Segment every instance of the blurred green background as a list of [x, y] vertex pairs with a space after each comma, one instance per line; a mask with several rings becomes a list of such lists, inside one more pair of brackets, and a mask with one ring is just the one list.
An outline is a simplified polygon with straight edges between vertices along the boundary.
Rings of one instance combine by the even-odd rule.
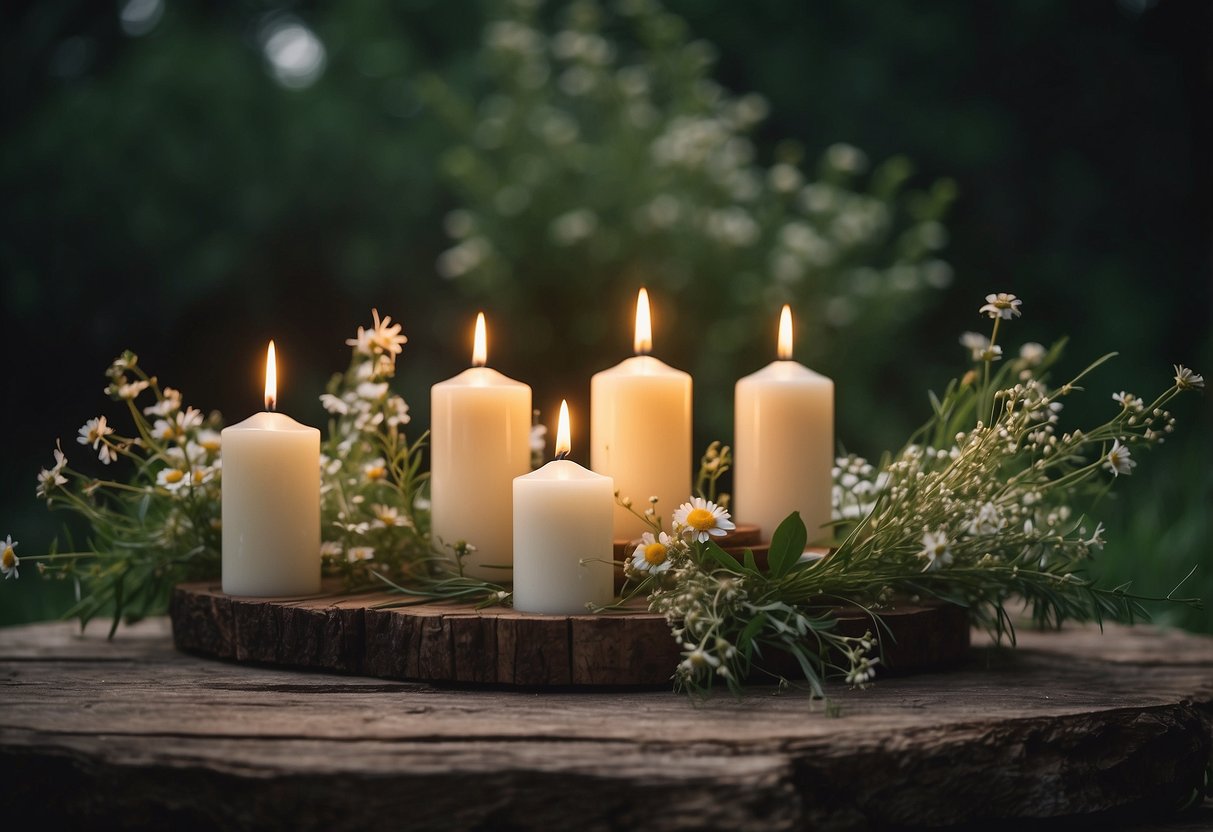
[[[1213, 4], [1174, 0], [1083, 3], [845, 0], [815, 2], [688, 0], [612, 4], [491, 2], [199, 3], [129, 0], [117, 4], [49, 1], [0, 8], [0, 282], [0, 331], [9, 379], [0, 413], [0, 533], [14, 535], [21, 555], [45, 550], [63, 522], [34, 498], [35, 475], [61, 436], [70, 456], [79, 424], [114, 407], [102, 394], [104, 367], [125, 347], [196, 406], [239, 420], [259, 408], [261, 358], [268, 337], [279, 343], [282, 408], [305, 422], [324, 422], [316, 396], [348, 357], [343, 341], [374, 307], [402, 322], [408, 335], [397, 386], [412, 406], [416, 434], [428, 425], [428, 385], [466, 367], [475, 309], [489, 313], [492, 365], [531, 384], [546, 419], [563, 395], [584, 415], [590, 374], [629, 355], [631, 303], [641, 282], [655, 295], [656, 355], [695, 373], [696, 442], [731, 437], [731, 381], [771, 360], [778, 303], [796, 304], [799, 358], [838, 381], [838, 441], [870, 457], [900, 442], [927, 414], [926, 393], [965, 368], [959, 332], [983, 327], [976, 310], [987, 291], [1014, 291], [1026, 301], [1008, 343], [1072, 336], [1064, 373], [1111, 349], [1122, 353], [1064, 413], [1071, 427], [1107, 417], [1119, 389], [1147, 395], [1167, 386], [1173, 362], [1213, 371], [1211, 254], [1213, 239]], [[1213, 465], [1210, 399], [1191, 395], [1178, 404], [1179, 430], [1098, 508], [1111, 541], [1098, 567], [1108, 580], [1162, 593], [1198, 564], [1186, 591], [1213, 600], [1213, 554], [1209, 552]], [[0, 624], [57, 615], [71, 587], [40, 584], [33, 569], [0, 585]], [[1213, 611], [1161, 614], [1180, 625], [1213, 632]]]

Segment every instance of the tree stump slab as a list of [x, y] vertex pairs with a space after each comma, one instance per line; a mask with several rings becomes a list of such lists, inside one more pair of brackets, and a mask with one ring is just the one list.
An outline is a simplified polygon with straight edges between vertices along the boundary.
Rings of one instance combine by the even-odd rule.
[[[232, 597], [224, 594], [215, 582], [180, 584], [174, 591], [170, 610], [175, 644], [184, 651], [238, 662], [367, 675], [383, 678], [436, 683], [501, 685], [531, 688], [574, 687], [667, 687], [682, 654], [663, 617], [639, 607], [628, 612], [557, 616], [520, 613], [505, 607], [476, 608], [470, 604], [430, 603], [405, 607], [379, 608], [402, 597], [388, 594], [328, 595], [297, 599]], [[962, 661], [969, 646], [969, 624], [965, 610], [949, 605], [903, 605], [882, 614], [887, 633], [860, 611], [838, 611], [839, 631], [857, 637], [870, 630], [882, 637], [883, 663], [892, 672], [904, 673], [950, 666]], [[767, 668], [794, 678], [799, 672], [793, 660], [773, 656]]]
[[826, 685], [839, 713], [833, 717], [801, 691], [762, 689], [695, 702], [668, 691], [526, 691], [515, 689], [448, 687], [208, 660], [175, 650], [168, 619], [152, 619], [106, 640], [103, 626], [82, 635], [68, 622], [0, 629], [0, 771], [4, 772], [5, 817], [14, 828], [163, 830], [291, 828], [295, 832], [396, 828], [412, 830], [761, 830], [765, 832], [965, 826], [998, 829], [1122, 828], [1175, 831], [1213, 827], [1213, 811], [1207, 805], [1177, 815], [1200, 787], [1213, 744], [1213, 638], [1143, 627], [1074, 628], [1055, 633], [1021, 632], [1018, 651], [976, 646], [960, 669], [885, 679], [866, 691]]

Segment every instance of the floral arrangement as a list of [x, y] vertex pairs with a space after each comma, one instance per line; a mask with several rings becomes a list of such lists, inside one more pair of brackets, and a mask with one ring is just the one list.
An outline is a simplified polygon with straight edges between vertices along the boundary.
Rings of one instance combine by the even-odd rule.
[[[638, 597], [666, 618], [685, 657], [672, 674], [678, 687], [700, 693], [720, 682], [735, 690], [764, 671], [773, 651], [792, 655], [814, 695], [824, 696], [823, 679], [837, 674], [856, 687], [869, 684], [880, 661], [881, 613], [905, 599], [931, 598], [961, 606], [996, 638], [1014, 638], [1012, 609], [1024, 603], [1038, 625], [1056, 626], [1067, 620], [1134, 620], [1149, 599], [1199, 604], [1195, 598], [1146, 599], [1123, 587], [1103, 588], [1084, 575], [1103, 542], [1103, 527], [1079, 508], [1136, 467], [1135, 450], [1164, 442], [1176, 424], [1167, 406], [1180, 392], [1204, 389], [1203, 376], [1176, 365], [1172, 385], [1149, 401], [1124, 391], [1113, 394], [1110, 419], [1088, 430], [1062, 430], [1060, 413], [1083, 379], [1110, 354], [1059, 385], [1049, 380], [1063, 346], [1021, 345], [1016, 358], [1005, 359], [1000, 328], [1020, 314], [1021, 301], [1011, 294], [990, 294], [979, 311], [992, 321], [990, 334], [965, 333], [960, 339], [973, 364], [932, 401], [932, 414], [905, 446], [875, 464], [854, 456], [839, 457], [834, 474], [835, 546], [827, 557], [805, 555], [807, 532], [797, 513], [788, 517], [773, 534], [767, 562], [762, 568], [750, 550], [736, 558], [717, 543], [734, 526], [717, 486], [732, 462], [729, 447], [713, 442], [701, 460], [695, 495], [672, 512], [667, 529], [653, 501], [641, 512], [625, 494], [617, 499], [650, 526], [622, 567], [627, 578], [621, 600], [606, 613]], [[214, 576], [219, 568], [222, 466], [221, 419], [184, 404], [180, 391], [162, 385], [127, 351], [108, 368], [106, 394], [125, 406], [132, 430], [122, 435], [104, 414], [84, 423], [76, 440], [106, 473], [114, 463], [130, 463], [126, 479], [97, 477], [71, 465], [61, 445], [37, 479], [37, 495], [84, 518], [92, 531], [86, 550], [26, 557], [44, 573], [78, 582], [80, 602], [69, 612], [84, 624], [103, 611], [112, 614], [113, 625], [162, 609], [168, 589], [177, 581]], [[323, 568], [349, 591], [394, 586], [408, 603], [460, 597], [487, 605], [510, 603], [507, 588], [461, 575], [461, 558], [475, 542], [459, 540], [446, 549], [431, 542], [420, 451], [425, 438], [407, 439], [408, 406], [390, 387], [404, 339], [399, 325], [373, 311], [373, 325], [356, 331], [349, 369], [334, 376], [320, 400], [331, 416], [322, 456]], [[870, 613], [873, 629], [859, 639], [838, 634], [834, 612], [842, 604]], [[0, 559], [5, 578], [18, 578], [21, 562], [8, 535]]]
[[[727, 511], [714, 500], [715, 483], [729, 463], [728, 450], [713, 444], [701, 461], [700, 495], [673, 513], [668, 533], [652, 505], [641, 515], [651, 527], [626, 565], [625, 597], [647, 596], [650, 608], [665, 615], [684, 653], [674, 679], [680, 687], [701, 693], [720, 680], [735, 690], [764, 669], [764, 657], [776, 650], [794, 657], [815, 695], [824, 696], [821, 680], [835, 672], [857, 687], [871, 682], [880, 659], [880, 614], [904, 599], [931, 598], [961, 606], [997, 640], [1014, 639], [1013, 609], [1025, 604], [1038, 626], [1058, 626], [1065, 620], [1132, 620], [1145, 614], [1142, 601], [1161, 600], [1197, 605], [1198, 599], [1151, 599], [1132, 594], [1128, 586], [1102, 588], [1083, 575], [1104, 542], [1103, 528], [1075, 505], [1105, 492], [1137, 465], [1132, 449], [1162, 443], [1176, 424], [1166, 405], [1182, 391], [1204, 389], [1204, 377], [1178, 365], [1171, 386], [1149, 401], [1124, 391], [1114, 394], [1109, 421], [1088, 430], [1059, 430], [1064, 399], [1082, 389], [1078, 382], [1112, 356], [1106, 355], [1066, 382], [1053, 386], [1048, 377], [1063, 348], [1024, 343], [1014, 359], [1004, 360], [999, 328], [1020, 314], [1022, 301], [1010, 293], [989, 294], [979, 311], [993, 321], [990, 335], [968, 332], [959, 339], [975, 365], [932, 400], [932, 415], [903, 448], [874, 465], [856, 456], [839, 457], [834, 473], [835, 549], [825, 558], [801, 557], [808, 534], [798, 516], [792, 514], [773, 534], [767, 567], [761, 570], [750, 551], [740, 561], [713, 540], [733, 527]], [[875, 633], [852, 639], [836, 633], [833, 612], [841, 603], [869, 612]]]

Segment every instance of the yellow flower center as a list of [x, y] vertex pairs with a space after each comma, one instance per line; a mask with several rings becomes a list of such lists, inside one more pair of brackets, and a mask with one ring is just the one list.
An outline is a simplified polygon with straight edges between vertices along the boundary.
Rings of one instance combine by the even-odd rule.
[[220, 450], [221, 444], [220, 440], [212, 440], [208, 439], [200, 442], [200, 446], [205, 450], [212, 453]]
[[687, 525], [698, 531], [706, 531], [715, 528], [716, 524], [715, 518], [711, 512], [702, 508], [696, 508], [689, 512], [686, 519]]
[[667, 555], [667, 547], [659, 542], [654, 542], [646, 546], [644, 550], [644, 558], [649, 565], [655, 566], [665, 562]]
[[175, 484], [181, 481], [185, 475], [183, 471], [177, 469], [173, 469], [166, 472], [165, 479], [166, 484]]
[[389, 510], [383, 510], [377, 514], [377, 519], [386, 525], [394, 524], [396, 517], [394, 512]]
[[10, 546], [5, 548], [2, 556], [0, 556], [0, 563], [2, 563], [4, 568], [9, 569], [14, 568], [16, 561], [16, 557], [13, 548]]
[[374, 466], [366, 468], [366, 474], [369, 480], [378, 480], [384, 478], [386, 474], [386, 469], [382, 466]]
[[206, 472], [200, 469], [195, 469], [193, 472], [193, 477], [192, 477], [194, 484], [203, 484]]

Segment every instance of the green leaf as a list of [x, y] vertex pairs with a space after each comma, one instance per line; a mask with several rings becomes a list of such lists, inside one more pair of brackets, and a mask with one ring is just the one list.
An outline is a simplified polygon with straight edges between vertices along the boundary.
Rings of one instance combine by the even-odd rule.
[[757, 565], [752, 549], [746, 548], [743, 553], [744, 559], [744, 564], [746, 569], [751, 571], [756, 574], [760, 574]]
[[704, 548], [704, 553], [712, 559], [728, 570], [737, 573], [743, 573], [744, 567], [730, 554], [713, 541], [708, 541]]
[[804, 551], [807, 540], [807, 530], [798, 512], [793, 512], [779, 524], [772, 537], [768, 560], [768, 570], [770, 575], [777, 578], [786, 575], [799, 560]]

